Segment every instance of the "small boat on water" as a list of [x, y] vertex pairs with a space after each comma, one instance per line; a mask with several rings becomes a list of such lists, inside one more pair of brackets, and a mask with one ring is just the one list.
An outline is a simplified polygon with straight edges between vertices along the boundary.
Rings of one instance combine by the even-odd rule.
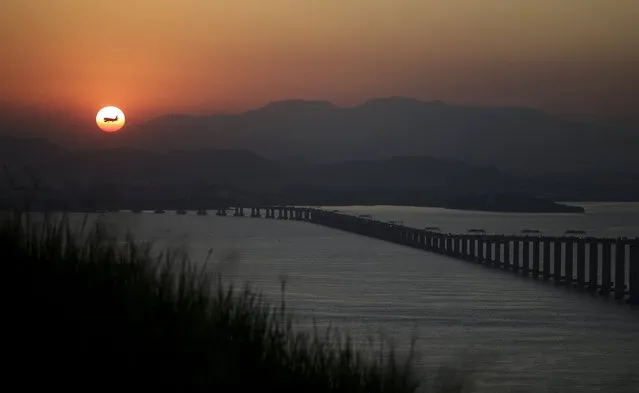
[[520, 232], [523, 234], [528, 235], [541, 234], [542, 232], [538, 230], [534, 229], [525, 229]]
[[403, 221], [397, 221], [393, 220], [388, 222], [391, 224], [394, 225], [403, 225]]
[[182, 209], [180, 209], [176, 211], [176, 214], [181, 215], [186, 215], [187, 213], [187, 211]]
[[197, 215], [202, 216], [204, 216], [208, 214], [207, 212], [208, 211], [204, 209], [200, 209], [197, 211]]
[[480, 233], [484, 234], [487, 232], [483, 229], [472, 228], [467, 230], [467, 233]]
[[134, 209], [130, 211], [133, 213], [139, 214], [142, 213], [142, 210], [140, 209]]
[[371, 219], [374, 218], [370, 215], [366, 214], [362, 214], [357, 216], [359, 218], [367, 219]]
[[161, 209], [158, 209], [154, 210], [154, 213], [157, 214], [164, 214], [165, 212], [165, 210]]
[[568, 230], [566, 231], [565, 231], [564, 235], [570, 236], [579, 235], [585, 235], [587, 234], [586, 231], [580, 230]]
[[439, 232], [441, 231], [439, 227], [433, 226], [428, 226], [430, 227], [425, 227], [424, 230], [427, 231], [431, 231], [435, 232], [433, 231]]

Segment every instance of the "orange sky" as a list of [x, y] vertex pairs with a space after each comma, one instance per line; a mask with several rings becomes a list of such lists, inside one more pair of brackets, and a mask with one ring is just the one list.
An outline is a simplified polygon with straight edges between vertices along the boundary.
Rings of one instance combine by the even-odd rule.
[[342, 105], [354, 104], [376, 96], [403, 95], [461, 103], [535, 106], [554, 111], [574, 113], [632, 114], [639, 95], [639, 29], [637, 23], [638, 0], [183, 0], [1, 0], [0, 5], [0, 101], [47, 103], [74, 109], [95, 108], [113, 103], [127, 112], [147, 116], [165, 112], [237, 110], [258, 106], [272, 100], [291, 98], [327, 99]]

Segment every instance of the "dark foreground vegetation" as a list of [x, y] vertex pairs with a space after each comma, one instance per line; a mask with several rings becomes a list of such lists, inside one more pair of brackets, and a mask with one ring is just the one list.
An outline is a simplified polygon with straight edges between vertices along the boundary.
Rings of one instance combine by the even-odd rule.
[[273, 308], [248, 289], [236, 292], [191, 266], [187, 260], [170, 251], [153, 258], [149, 245], [136, 244], [130, 237], [122, 243], [111, 237], [100, 224], [81, 232], [75, 232], [67, 221], [46, 219], [37, 223], [30, 222], [29, 216], [17, 215], [0, 217], [0, 254], [4, 267], [3, 273], [5, 341], [3, 351], [10, 368], [5, 383], [17, 382], [23, 391], [35, 387], [66, 390], [78, 388], [88, 391], [112, 389], [125, 392], [137, 387], [147, 391], [204, 392], [249, 388], [254, 392], [409, 392], [415, 390], [418, 382], [408, 360], [402, 363], [390, 352], [359, 352], [347, 341], [336, 340], [334, 335], [296, 333], [283, 304]]

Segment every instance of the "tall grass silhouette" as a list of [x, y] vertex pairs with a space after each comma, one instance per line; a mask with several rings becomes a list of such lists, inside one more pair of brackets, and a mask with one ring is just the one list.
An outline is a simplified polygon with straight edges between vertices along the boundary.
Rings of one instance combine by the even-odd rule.
[[75, 231], [67, 217], [55, 218], [47, 216], [34, 222], [29, 214], [11, 213], [0, 220], [0, 255], [5, 266], [3, 288], [5, 292], [5, 337], [13, 339], [4, 354], [11, 357], [16, 377], [22, 371], [33, 377], [20, 380], [24, 389], [43, 382], [48, 388], [125, 389], [135, 386], [149, 391], [156, 390], [193, 392], [248, 388], [264, 391], [333, 392], [411, 392], [417, 389], [419, 381], [412, 368], [410, 356], [404, 361], [399, 360], [392, 349], [364, 352], [356, 349], [348, 338], [341, 339], [329, 331], [325, 334], [297, 332], [294, 328], [293, 317], [287, 312], [284, 295], [279, 306], [270, 306], [249, 287], [235, 288], [206, 273], [204, 266], [191, 263], [185, 253], [169, 249], [153, 256], [150, 243], [136, 243], [130, 234], [124, 243], [110, 235], [103, 224], [83, 225]]

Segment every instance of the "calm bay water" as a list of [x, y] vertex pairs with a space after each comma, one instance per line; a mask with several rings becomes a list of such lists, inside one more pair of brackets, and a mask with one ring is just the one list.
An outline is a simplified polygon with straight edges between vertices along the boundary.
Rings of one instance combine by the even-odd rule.
[[[581, 392], [639, 392], [635, 374], [639, 367], [639, 311], [599, 299], [457, 260], [302, 222], [245, 218], [166, 214], [135, 214], [122, 212], [102, 216], [115, 231], [131, 229], [139, 240], [155, 240], [158, 247], [186, 245], [194, 261], [204, 261], [212, 248], [210, 268], [218, 270], [229, 280], [251, 283], [269, 299], [279, 302], [281, 277], [287, 278], [287, 304], [301, 319], [301, 329], [309, 328], [312, 316], [322, 328], [329, 323], [348, 330], [360, 341], [366, 336], [384, 333], [394, 339], [401, 351], [407, 349], [412, 335], [417, 338], [418, 365], [425, 376], [432, 376], [438, 366], [447, 365], [477, 368], [478, 392], [538, 392], [558, 391]], [[581, 229], [598, 236], [639, 236], [639, 204], [590, 204], [586, 215], [531, 215], [464, 212], [441, 209], [394, 207], [366, 207], [332, 208], [359, 214], [370, 214], [381, 220], [400, 220], [411, 227], [438, 226], [444, 231], [464, 232], [469, 228], [484, 228], [487, 232], [513, 233], [532, 227], [548, 234], [561, 234], [567, 229]]]

